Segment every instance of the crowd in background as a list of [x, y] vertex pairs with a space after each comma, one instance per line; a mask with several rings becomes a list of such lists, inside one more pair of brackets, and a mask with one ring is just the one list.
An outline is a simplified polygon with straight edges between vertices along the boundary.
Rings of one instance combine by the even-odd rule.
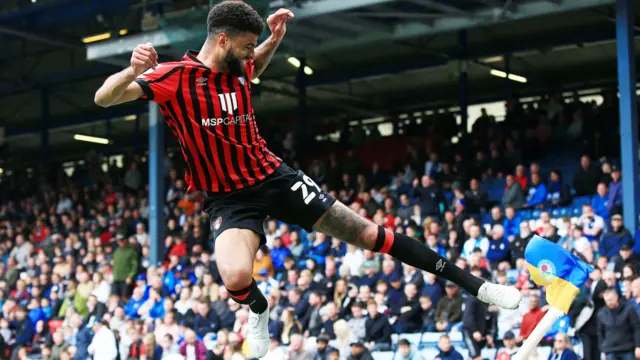
[[[483, 348], [496, 348], [496, 359], [507, 359], [528, 336], [547, 310], [543, 290], [530, 281], [522, 254], [534, 233], [557, 243], [587, 260], [596, 268], [566, 318], [545, 339], [556, 359], [570, 359], [572, 343], [581, 340], [586, 359], [599, 359], [601, 353], [626, 355], [640, 349], [640, 286], [636, 258], [640, 245], [622, 223], [621, 171], [614, 161], [592, 159], [617, 156], [615, 103], [609, 93], [602, 106], [554, 96], [528, 107], [508, 100], [506, 121], [498, 122], [486, 113], [475, 122], [472, 132], [452, 142], [459, 130], [440, 113], [431, 121], [404, 127], [416, 136], [392, 173], [381, 171], [378, 163], [366, 168], [352, 150], [354, 144], [367, 141], [367, 135], [354, 130], [343, 135], [341, 151], [323, 159], [306, 160], [307, 149], [298, 146], [292, 133], [271, 145], [289, 163], [305, 167], [308, 175], [355, 211], [378, 224], [409, 235], [479, 277], [520, 288], [524, 298], [519, 310], [504, 311], [467, 295], [456, 285], [401, 263], [391, 257], [362, 250], [315, 232], [309, 233], [273, 218], [265, 221], [267, 244], [258, 250], [253, 275], [269, 300], [271, 349], [266, 359], [370, 359], [373, 351], [397, 351], [396, 360], [422, 359], [416, 345], [404, 339], [392, 345], [392, 335], [420, 332], [461, 333], [468, 355], [478, 359]], [[125, 167], [102, 172], [100, 157], [92, 153], [70, 178], [59, 167], [27, 176], [17, 171], [1, 181], [0, 202], [0, 356], [15, 359], [250, 359], [244, 341], [248, 325], [248, 311], [231, 300], [218, 274], [208, 220], [194, 194], [185, 194], [182, 160], [166, 157], [166, 237], [160, 240], [164, 256], [162, 264], [151, 264], [148, 224], [147, 174], [145, 161], [137, 155], [127, 159]], [[564, 183], [561, 171], [541, 167], [537, 161], [546, 153], [558, 151], [558, 139], [570, 139], [585, 154], [576, 160], [572, 183]], [[437, 348], [441, 360], [462, 358], [447, 335], [440, 336]], [[482, 184], [497, 177], [506, 183], [501, 201], [491, 201]], [[570, 206], [584, 196], [579, 215], [553, 219], [553, 209]], [[421, 134], [440, 134], [439, 141], [421, 138]]]

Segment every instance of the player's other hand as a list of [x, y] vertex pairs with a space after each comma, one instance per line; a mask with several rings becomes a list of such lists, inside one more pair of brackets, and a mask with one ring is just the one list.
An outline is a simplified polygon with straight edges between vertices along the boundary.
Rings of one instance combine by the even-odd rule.
[[286, 32], [286, 21], [294, 17], [294, 13], [287, 9], [282, 8], [267, 18], [267, 23], [272, 33], [272, 36], [277, 40], [281, 40], [284, 36]]
[[136, 76], [144, 73], [147, 69], [151, 68], [155, 70], [158, 65], [158, 55], [156, 51], [150, 42], [145, 44], [139, 44], [133, 51], [130, 63], [131, 63], [131, 67], [136, 75]]

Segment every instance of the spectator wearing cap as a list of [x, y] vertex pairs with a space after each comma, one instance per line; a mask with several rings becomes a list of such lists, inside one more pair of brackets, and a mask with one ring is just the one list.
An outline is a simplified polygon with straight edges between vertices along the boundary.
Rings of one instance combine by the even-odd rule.
[[138, 270], [139, 256], [135, 248], [129, 244], [126, 238], [118, 239], [118, 247], [113, 254], [112, 265], [113, 271], [112, 275], [113, 279], [112, 285], [112, 292], [119, 295], [124, 298], [129, 296], [131, 286]]
[[590, 157], [587, 155], [583, 155], [580, 160], [580, 167], [575, 170], [572, 184], [575, 191], [575, 196], [584, 196], [593, 194], [596, 190], [597, 185], [602, 176], [600, 169], [592, 164]]
[[362, 277], [358, 280], [357, 284], [360, 288], [360, 286], [369, 286], [370, 288], [374, 287], [376, 283], [380, 277], [380, 273], [377, 271], [377, 267], [375, 261], [371, 260], [367, 260], [369, 261], [364, 262], [363, 267], [364, 273]]
[[195, 316], [192, 327], [198, 336], [202, 338], [207, 338], [209, 335], [214, 334], [220, 329], [220, 323], [218, 317], [216, 313], [210, 309], [210, 305], [207, 299], [204, 298], [199, 301], [197, 305], [198, 309], [198, 315]]
[[[322, 335], [316, 338], [316, 349], [313, 353], [312, 360], [329, 360], [329, 355], [332, 349], [329, 345], [329, 339], [326, 335]], [[275, 360], [281, 360], [279, 359], [274, 359]]]
[[93, 325], [94, 335], [88, 349], [88, 353], [91, 354], [94, 360], [115, 360], [118, 356], [118, 348], [115, 335], [109, 328], [107, 322], [99, 318]]
[[618, 294], [614, 289], [609, 289], [604, 292], [604, 298], [606, 305], [597, 313], [598, 329], [598, 336], [600, 344], [600, 351], [609, 359], [629, 359], [640, 358], [640, 322], [635, 308], [628, 302], [620, 302]]
[[458, 285], [450, 281], [447, 281], [445, 287], [446, 296], [442, 297], [438, 303], [436, 309], [436, 331], [441, 332], [445, 331], [447, 332], [462, 319], [462, 306], [464, 300], [460, 293]]
[[518, 339], [518, 343], [528, 338], [538, 324], [544, 316], [545, 310], [541, 309], [539, 305], [540, 300], [538, 295], [531, 295], [529, 305], [529, 311], [523, 316], [520, 328], [520, 333]]
[[256, 282], [258, 287], [265, 295], [269, 295], [273, 289], [279, 288], [278, 282], [270, 276], [270, 273], [268, 269], [259, 270], [256, 278]]
[[638, 266], [637, 262], [632, 256], [632, 252], [631, 247], [627, 244], [623, 244], [620, 249], [617, 256], [613, 256], [610, 263], [613, 263], [613, 269], [614, 273], [618, 274], [622, 274], [624, 267], [629, 264], [633, 265], [637, 270]]
[[527, 194], [523, 207], [528, 208], [541, 208], [544, 206], [544, 202], [547, 200], [548, 190], [545, 184], [541, 180], [539, 174], [535, 173], [531, 175], [531, 182], [526, 190]]
[[[464, 309], [462, 317], [462, 332], [464, 342], [469, 352], [469, 357], [476, 360], [481, 359], [481, 352], [485, 345], [494, 346], [493, 340], [496, 332], [497, 332], [495, 318], [489, 313], [487, 304], [472, 296], [467, 296], [464, 302]], [[472, 268], [471, 273], [477, 277], [481, 277], [481, 272], [479, 268]]]
[[347, 358], [347, 360], [374, 360], [371, 354], [362, 341], [355, 339], [351, 341], [350, 348], [350, 354]]
[[609, 215], [622, 213], [623, 196], [622, 189], [621, 172], [619, 168], [614, 166], [611, 173], [612, 180], [609, 186], [609, 192], [608, 197], [607, 208]]
[[439, 352], [435, 359], [436, 360], [464, 360], [461, 354], [455, 350], [451, 344], [450, 337], [446, 334], [442, 334], [439, 339], [437, 349]]
[[591, 205], [594, 210], [595, 214], [605, 219], [609, 219], [610, 215], [607, 207], [609, 198], [608, 193], [607, 185], [602, 182], [597, 185], [597, 189], [596, 194], [592, 197], [591, 201]]
[[367, 304], [367, 309], [368, 315], [366, 319], [364, 340], [369, 350], [374, 351], [387, 351], [391, 349], [391, 339], [392, 329], [388, 317], [378, 312], [378, 305], [374, 300], [370, 300]]
[[398, 346], [397, 351], [394, 358], [400, 360], [424, 360], [423, 356], [417, 349], [413, 349], [410, 342], [407, 339], [403, 338], [398, 341]]
[[604, 233], [600, 241], [599, 254], [610, 259], [617, 255], [622, 247], [622, 246], [627, 245], [630, 249], [633, 245], [633, 239], [629, 231], [624, 227], [622, 215], [618, 214], [614, 214], [611, 218], [611, 226], [610, 230]]
[[519, 349], [517, 345], [515, 336], [513, 332], [509, 330], [510, 331], [506, 331], [503, 337], [503, 346], [497, 350], [495, 360], [509, 360], [516, 354]]

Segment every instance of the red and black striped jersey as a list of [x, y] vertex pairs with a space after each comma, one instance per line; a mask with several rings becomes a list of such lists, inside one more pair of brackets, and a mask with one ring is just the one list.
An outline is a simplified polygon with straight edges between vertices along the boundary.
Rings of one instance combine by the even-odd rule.
[[239, 77], [226, 73], [213, 71], [198, 60], [196, 52], [190, 51], [178, 62], [161, 63], [155, 70], [150, 70], [139, 76], [136, 80], [144, 92], [143, 98], [158, 103], [167, 124], [178, 140], [187, 166], [186, 180], [189, 191], [228, 192], [253, 185], [265, 178], [279, 167], [282, 161], [267, 149], [265, 140], [259, 135], [251, 102], [250, 89], [254, 66], [253, 61], [247, 61], [246, 76]]

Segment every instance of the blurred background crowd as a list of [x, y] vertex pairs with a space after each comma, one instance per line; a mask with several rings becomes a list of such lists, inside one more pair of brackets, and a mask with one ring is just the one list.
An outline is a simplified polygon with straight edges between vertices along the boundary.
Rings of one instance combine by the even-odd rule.
[[[576, 352], [588, 359], [599, 359], [600, 353], [633, 353], [640, 345], [640, 283], [637, 266], [640, 243], [623, 225], [620, 171], [616, 159], [618, 131], [609, 121], [619, 116], [610, 92], [601, 105], [555, 96], [527, 105], [508, 100], [506, 118], [499, 122], [484, 112], [468, 135], [449, 141], [459, 131], [451, 114], [434, 115], [434, 121], [406, 125], [403, 136], [382, 138], [366, 127], [351, 128], [337, 146], [297, 140], [291, 132], [271, 140], [270, 146], [286, 161], [300, 168], [351, 208], [376, 223], [408, 235], [451, 260], [454, 264], [489, 280], [518, 287], [525, 298], [518, 310], [506, 311], [479, 302], [456, 286], [391, 258], [349, 246], [336, 239], [272, 219], [265, 220], [267, 244], [258, 251], [253, 273], [271, 308], [269, 359], [365, 359], [391, 357], [404, 360], [482, 358], [509, 359], [547, 310], [544, 291], [530, 281], [522, 253], [534, 233], [559, 244], [587, 260], [596, 268], [567, 316], [559, 320], [544, 341], [538, 359]], [[161, 240], [165, 256], [162, 264], [150, 264], [146, 158], [131, 156], [122, 168], [111, 165], [105, 173], [97, 155], [91, 154], [69, 177], [61, 168], [40, 169], [34, 174], [17, 174], [2, 183], [0, 194], [0, 357], [16, 359], [250, 359], [244, 343], [249, 315], [246, 309], [232, 301], [221, 283], [208, 221], [195, 194], [186, 194], [181, 159], [166, 157], [166, 238]], [[370, 151], [374, 148], [385, 151], [378, 157]], [[318, 157], [318, 148], [331, 150]]]

